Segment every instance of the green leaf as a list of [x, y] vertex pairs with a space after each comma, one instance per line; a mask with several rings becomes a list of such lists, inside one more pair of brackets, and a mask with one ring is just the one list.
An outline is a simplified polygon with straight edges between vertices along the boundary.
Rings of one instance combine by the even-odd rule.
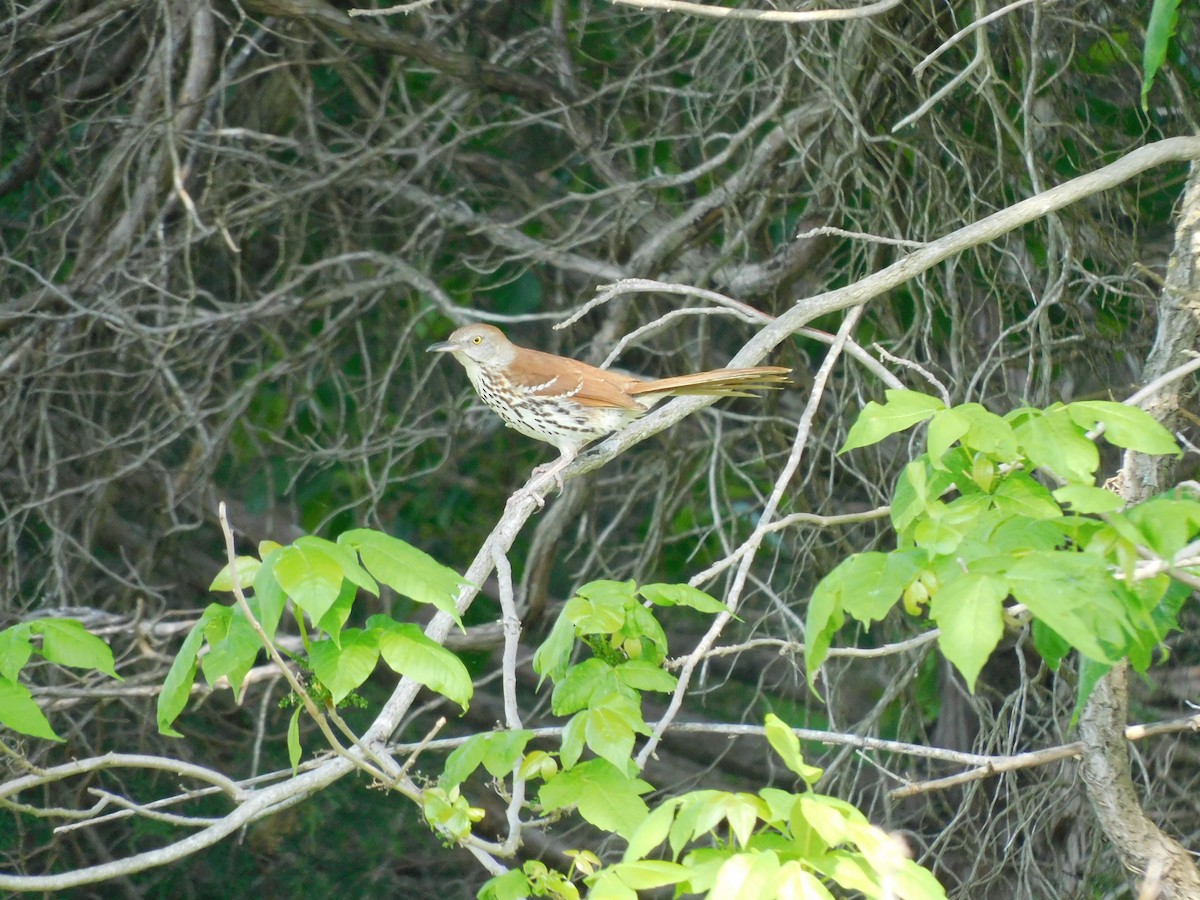
[[1136, 630], [1130, 620], [1130, 608], [1125, 590], [1111, 575], [1104, 559], [1086, 554], [1064, 551], [1032, 551], [1016, 562], [1008, 571], [1009, 588], [1014, 597], [1076, 649], [1098, 662], [1115, 664], [1130, 650]]
[[385, 661], [394, 671], [446, 696], [466, 710], [474, 687], [469, 672], [457, 656], [423, 634], [415, 624], [399, 623], [384, 615], [375, 615], [368, 620], [367, 627], [377, 633], [379, 650]]
[[930, 460], [936, 468], [942, 468], [941, 459], [953, 444], [967, 434], [970, 424], [966, 417], [956, 408], [940, 410], [933, 415], [929, 422], [927, 434], [927, 446]]
[[733, 900], [749, 900], [776, 896], [775, 888], [779, 874], [780, 865], [778, 855], [771, 851], [760, 853], [738, 853], [728, 858], [719, 869], [710, 897]]
[[318, 546], [299, 546], [293, 545], [279, 550], [273, 566], [273, 574], [279, 585], [300, 609], [307, 613], [314, 623], [318, 622], [335, 602], [341, 592], [344, 575], [341, 563]]
[[294, 777], [302, 757], [302, 749], [300, 740], [299, 721], [302, 709], [298, 705], [290, 717], [287, 733], [287, 744], [289, 759]]
[[526, 730], [503, 730], [485, 734], [485, 753], [482, 761], [486, 770], [495, 778], [501, 778], [510, 775], [532, 737], [534, 732]]
[[1049, 490], [1025, 472], [1015, 471], [1004, 476], [991, 496], [997, 510], [1036, 519], [1050, 519], [1062, 516], [1062, 509], [1054, 500]]
[[1052, 671], [1057, 671], [1061, 662], [1072, 650], [1071, 645], [1059, 635], [1043, 621], [1035, 618], [1032, 623], [1031, 631], [1035, 648]]
[[565, 676], [575, 644], [575, 625], [561, 612], [551, 631], [535, 652], [533, 660], [534, 671], [539, 674], [538, 689], [548, 675], [553, 682], [558, 682]]
[[967, 403], [954, 407], [954, 411], [968, 423], [968, 429], [963, 443], [971, 449], [987, 454], [999, 462], [1011, 462], [1018, 456], [1018, 444], [1011, 424], [1002, 417], [991, 412], [978, 403]]
[[972, 694], [979, 673], [1003, 635], [1003, 601], [1009, 595], [1006, 579], [995, 575], [964, 574], [943, 584], [933, 593], [930, 604], [930, 617], [940, 628], [939, 646], [946, 657], [961, 672]]
[[1035, 466], [1046, 470], [1066, 481], [1091, 484], [1099, 464], [1099, 454], [1094, 444], [1085, 437], [1083, 429], [1074, 422], [1068, 409], [1061, 404], [1055, 404], [1044, 411], [1021, 409], [1009, 414], [1009, 420], [1022, 416], [1014, 431], [1024, 453]]
[[556, 715], [569, 715], [586, 708], [592, 703], [594, 698], [615, 692], [618, 688], [618, 683], [612, 666], [599, 658], [591, 658], [569, 668], [552, 693], [552, 713]]
[[619, 694], [612, 694], [596, 702], [585, 714], [584, 734], [587, 745], [592, 751], [618, 768], [631, 768], [635, 733], [650, 734], [649, 729], [644, 722], [638, 704], [630, 698]]
[[572, 717], [564, 727], [561, 736], [559, 756], [564, 769], [573, 769], [580, 758], [585, 745], [585, 730], [587, 722], [587, 712], [582, 712]]
[[562, 615], [573, 623], [578, 635], [601, 634], [611, 634], [620, 630], [626, 621], [626, 607], [636, 605], [635, 582], [595, 581], [580, 587], [576, 595], [564, 607]]
[[[251, 556], [237, 556], [234, 561], [238, 577], [239, 586], [244, 589], [253, 582], [262, 563], [258, 558]], [[233, 588], [233, 583], [230, 564], [227, 563], [215, 576], [209, 587], [210, 591], [232, 592]]]
[[466, 780], [482, 763], [486, 748], [486, 742], [491, 734], [481, 733], [473, 735], [450, 753], [446, 760], [442, 774], [438, 780], [438, 786], [444, 790], [449, 791]]
[[668, 799], [648, 814], [630, 838], [622, 858], [625, 862], [644, 858], [662, 843], [667, 837], [678, 806], [677, 799]]
[[336, 543], [313, 535], [307, 535], [297, 539], [292, 545], [297, 548], [322, 554], [337, 563], [345, 579], [373, 595], [378, 596], [379, 590], [377, 582], [359, 563], [354, 550], [340, 542]]
[[356, 629], [348, 629], [342, 632], [340, 647], [330, 639], [314, 642], [310, 645], [309, 658], [314, 674], [329, 691], [334, 704], [338, 703], [364, 683], [374, 670], [380, 655], [379, 641], [375, 632]]
[[354, 602], [357, 596], [357, 586], [348, 581], [343, 581], [338, 595], [334, 602], [321, 617], [317, 624], [318, 628], [326, 632], [336, 644], [340, 644], [342, 630], [351, 613]]
[[1112, 666], [1092, 660], [1085, 656], [1079, 656], [1079, 675], [1077, 697], [1068, 725], [1069, 729], [1074, 729], [1090, 696], [1099, 680], [1111, 670]]
[[31, 627], [29, 623], [19, 623], [0, 631], [0, 676], [15, 682], [20, 671], [28, 661], [32, 653], [32, 644], [29, 638]]
[[1104, 488], [1088, 485], [1072, 484], [1053, 490], [1053, 498], [1061, 504], [1069, 505], [1072, 512], [1083, 515], [1116, 512], [1124, 506], [1124, 502], [1117, 494]]
[[677, 863], [661, 860], [644, 860], [617, 863], [610, 869], [625, 885], [634, 890], [648, 890], [685, 881], [690, 877], [691, 869]]
[[801, 752], [798, 738], [793, 730], [775, 714], [769, 712], [765, 718], [765, 729], [768, 742], [790, 770], [800, 776], [810, 787], [817, 782], [823, 773], [823, 769], [806, 763]]
[[1126, 510], [1121, 517], [1131, 523], [1137, 530], [1136, 543], [1143, 543], [1156, 554], [1166, 559], [1173, 559], [1178, 552], [1192, 541], [1200, 528], [1200, 503], [1159, 495]]
[[903, 535], [918, 518], [927, 513], [932, 505], [948, 490], [953, 486], [953, 479], [949, 472], [934, 470], [930, 465], [928, 455], [922, 455], [905, 467], [897, 481], [890, 513], [894, 528]]
[[614, 669], [615, 677], [622, 683], [636, 690], [669, 693], [674, 691], [678, 683], [678, 678], [657, 665], [643, 659], [624, 662]]
[[184, 640], [179, 651], [168, 672], [158, 697], [156, 715], [159, 732], [167, 736], [178, 737], [184, 736], [171, 727], [186, 706], [198, 666], [197, 655], [205, 636], [206, 631], [214, 617], [226, 616], [228, 608], [221, 604], [210, 604]]
[[[588, 887], [587, 900], [639, 900], [637, 892], [626, 886], [612, 869], [602, 869], [587, 880]], [[524, 896], [532, 896], [531, 893]]]
[[526, 730], [505, 730], [477, 734], [472, 736], [449, 755], [446, 761], [443, 772], [438, 781], [438, 786], [448, 791], [463, 782], [482, 764], [493, 777], [502, 778], [510, 774], [528, 743], [533, 738], [533, 732]]
[[284, 548], [276, 547], [268, 552], [254, 577], [253, 587], [260, 624], [268, 638], [273, 640], [280, 620], [286, 605], [287, 595], [274, 574], [274, 566]]
[[807, 870], [797, 860], [789, 860], [781, 866], [777, 879], [777, 897], [799, 900], [835, 900], [834, 896], [816, 876]]
[[62, 618], [46, 618], [30, 622], [32, 633], [41, 633], [43, 639], [40, 653], [48, 660], [61, 665], [77, 668], [96, 669], [122, 681], [115, 671], [111, 649], [102, 639], [89, 633], [79, 621]]
[[1165, 61], [1169, 44], [1176, 30], [1180, 0], [1154, 0], [1147, 26], [1143, 55], [1143, 82], [1141, 94], [1142, 111], [1148, 112], [1148, 95], [1158, 72]]
[[[235, 694], [240, 691], [245, 675], [252, 667], [263, 647], [259, 637], [239, 607], [223, 607], [228, 610], [228, 615], [215, 615], [205, 633], [211, 650], [200, 662], [206, 680], [211, 687], [223, 676], [227, 678]], [[219, 633], [213, 630], [220, 624]]]
[[57, 741], [63, 741], [53, 730], [27, 687], [16, 681], [0, 677], [0, 724], [20, 733], [34, 737]]
[[577, 806], [584, 819], [600, 829], [615, 833], [628, 840], [649, 813], [648, 808], [640, 796], [652, 790], [653, 786], [638, 778], [630, 777], [604, 759], [592, 759], [560, 773], [540, 787], [538, 795], [539, 801], [548, 812]]
[[1105, 426], [1104, 436], [1110, 443], [1130, 450], [1147, 454], [1182, 456], [1181, 452], [1172, 434], [1148, 413], [1137, 407], [1109, 401], [1079, 401], [1069, 404], [1067, 408], [1071, 417], [1080, 427], [1090, 430], [1098, 421]]
[[874, 444], [891, 435], [924, 421], [946, 407], [939, 399], [917, 392], [905, 390], [886, 390], [887, 403], [882, 405], [873, 401], [869, 402], [851, 428], [844, 444], [838, 453], [843, 454], [854, 449]]
[[492, 878], [485, 882], [478, 892], [478, 900], [524, 900], [532, 895], [533, 888], [525, 874], [520, 869], [513, 869]]
[[462, 623], [455, 604], [463, 587], [469, 585], [454, 570], [439, 563], [428, 554], [395, 537], [369, 529], [355, 529], [339, 535], [338, 542], [354, 549], [361, 556], [364, 566], [382, 582], [413, 601], [431, 605], [450, 616], [461, 629]]
[[687, 584], [649, 584], [643, 586], [638, 592], [641, 596], [657, 605], [666, 606], [678, 605], [692, 608], [704, 613], [715, 614], [729, 611], [728, 606], [704, 592]]
[[845, 612], [864, 624], [882, 620], [898, 601], [903, 591], [927, 563], [929, 556], [923, 549], [895, 551], [889, 553], [871, 552], [856, 554], [848, 559], [837, 571], [844, 569], [839, 580], [839, 589], [842, 594], [841, 604]]
[[809, 602], [804, 631], [804, 645], [806, 676], [810, 689], [815, 691], [815, 678], [828, 654], [833, 637], [846, 621], [842, 605], [848, 568], [853, 558], [845, 560], [818, 584]]

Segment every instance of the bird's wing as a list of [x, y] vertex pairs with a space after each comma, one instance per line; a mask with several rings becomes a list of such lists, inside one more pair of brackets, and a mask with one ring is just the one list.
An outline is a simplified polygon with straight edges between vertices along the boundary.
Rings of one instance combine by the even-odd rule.
[[601, 408], [606, 407], [639, 410], [644, 408], [627, 392], [627, 388], [641, 383], [638, 379], [618, 373], [599, 369], [581, 362], [521, 347], [510, 368], [509, 378], [534, 394], [543, 396], [568, 395], [584, 406]]

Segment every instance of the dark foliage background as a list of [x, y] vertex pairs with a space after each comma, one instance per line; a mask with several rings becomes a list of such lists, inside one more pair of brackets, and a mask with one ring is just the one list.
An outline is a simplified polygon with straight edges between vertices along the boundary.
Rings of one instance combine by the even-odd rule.
[[[627, 276], [713, 289], [771, 316], [808, 296], [874, 272], [912, 248], [1165, 135], [1198, 133], [1200, 86], [1193, 59], [1167, 65], [1144, 115], [1138, 97], [1145, 8], [1117, 2], [1027, 3], [931, 55], [975, 18], [977, 3], [914, 2], [872, 19], [797, 26], [703, 19], [567, 0], [437, 3], [403, 16], [351, 18], [325, 0], [8, 0], [0, 21], [0, 592], [4, 622], [65, 609], [111, 639], [127, 681], [119, 686], [47, 670], [34, 674], [65, 747], [20, 746], [35, 763], [114, 751], [160, 751], [152, 694], [225, 556], [214, 510], [223, 498], [245, 544], [369, 525], [407, 539], [452, 566], [465, 566], [512, 492], [551, 451], [507, 430], [475, 401], [459, 368], [422, 352], [458, 323], [484, 318], [525, 343], [599, 362], [622, 336], [638, 330], [618, 364], [651, 375], [722, 365], [756, 324], [699, 298], [658, 291], [619, 295], [564, 330], [551, 330], [605, 284]], [[936, 267], [871, 305], [854, 336], [908, 385], [1002, 411], [1064, 399], [1124, 397], [1141, 378], [1185, 167], [1164, 167]], [[523, 583], [530, 649], [570, 589], [593, 578], [681, 581], [723, 558], [747, 536], [785, 455], [823, 344], [800, 334], [771, 361], [796, 368], [797, 390], [696, 415], [571, 486], [528, 527], [510, 557]], [[970, 695], [930, 651], [830, 663], [825, 704], [807, 693], [796, 657], [766, 645], [710, 660], [687, 711], [688, 720], [757, 723], [772, 709], [792, 722], [990, 754], [1064, 742], [1073, 686], [1045, 671], [1018, 634]], [[1123, 873], [1092, 825], [1072, 761], [895, 805], [877, 757], [810, 747], [828, 771], [824, 786], [907, 838], [956, 896], [1122, 896]], [[180, 866], [77, 896], [459, 896], [485, 877], [470, 859], [440, 848], [404, 801], [346, 783]], [[870, 369], [847, 359], [840, 363], [781, 513], [858, 514], [882, 505], [911, 448], [898, 442], [835, 457], [855, 412], [884, 389]], [[846, 555], [889, 540], [878, 519], [837, 526], [795, 523], [760, 551], [738, 625], [723, 641], [802, 640], [803, 604], [816, 581]], [[241, 777], [286, 765], [280, 686], [255, 683], [240, 705], [218, 691], [184, 719], [188, 739], [165, 748]], [[51, 835], [45, 822], [5, 812], [0, 829], [6, 870], [41, 872], [119, 857], [162, 841], [167, 825], [116, 823]], [[669, 736], [648, 777], [667, 788], [761, 786], [777, 775], [761, 742]], [[1195, 847], [1200, 764], [1194, 739], [1170, 737], [1140, 745], [1135, 773], [1152, 817]], [[1134, 686], [1136, 720], [1184, 715], [1200, 651], [1188, 629], [1153, 679]], [[461, 731], [489, 729], [499, 716], [493, 648], [483, 639], [468, 658], [482, 685]], [[560, 826], [526, 851], [552, 858], [590, 838]], [[845, 640], [877, 645], [915, 634], [920, 624], [899, 619]], [[705, 625], [682, 612], [670, 620], [673, 650], [686, 653]], [[150, 777], [122, 787], [148, 800], [172, 788]], [[42, 801], [79, 803], [89, 785], [72, 781]], [[530, 678], [530, 725], [552, 721]], [[416, 713], [405, 733], [423, 735], [437, 705]], [[1195, 4], [1183, 3], [1182, 34], [1195, 36]], [[492, 622], [496, 608], [481, 599], [470, 621]], [[382, 673], [365, 695], [379, 701], [391, 686]], [[384, 598], [380, 609], [410, 615], [400, 599]]]

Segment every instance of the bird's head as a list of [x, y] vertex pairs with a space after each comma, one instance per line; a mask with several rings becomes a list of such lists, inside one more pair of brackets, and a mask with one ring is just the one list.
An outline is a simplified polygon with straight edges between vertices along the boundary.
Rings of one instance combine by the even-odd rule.
[[427, 352], [450, 352], [461, 362], [472, 361], [484, 368], [509, 365], [515, 354], [515, 347], [496, 326], [481, 323], [464, 326], [454, 331], [447, 340], [428, 346]]

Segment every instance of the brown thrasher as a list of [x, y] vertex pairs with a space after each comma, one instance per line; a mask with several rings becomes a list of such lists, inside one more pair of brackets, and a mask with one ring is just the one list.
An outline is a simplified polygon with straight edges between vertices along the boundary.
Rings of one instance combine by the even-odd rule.
[[561, 490], [561, 472], [587, 443], [612, 433], [645, 414], [664, 397], [681, 395], [748, 396], [747, 389], [777, 388], [786, 381], [790, 370], [779, 366], [715, 370], [651, 381], [602, 369], [572, 359], [516, 346], [495, 326], [474, 323], [455, 330], [448, 340], [431, 345], [427, 352], [449, 352], [463, 365], [476, 392], [510, 427], [530, 437], [554, 445], [561, 453], [559, 460], [535, 469], [535, 475], [552, 476]]

